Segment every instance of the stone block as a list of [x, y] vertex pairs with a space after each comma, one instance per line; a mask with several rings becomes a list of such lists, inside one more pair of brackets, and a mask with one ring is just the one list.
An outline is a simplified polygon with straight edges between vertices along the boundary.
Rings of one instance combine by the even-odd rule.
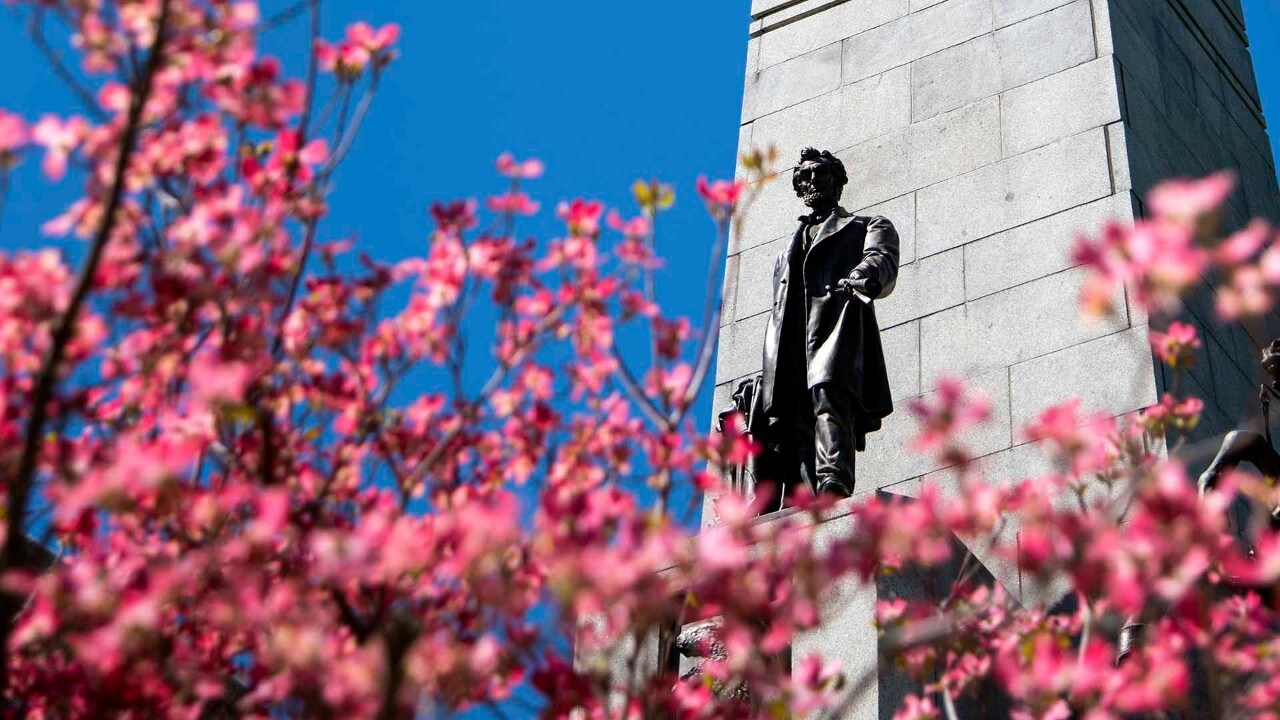
[[901, 266], [896, 288], [892, 294], [876, 303], [876, 314], [881, 328], [887, 328], [928, 315], [963, 303], [965, 294], [965, 275], [963, 251], [960, 247], [950, 251], [919, 259], [912, 263]]
[[989, 0], [947, 0], [932, 6], [846, 39], [843, 44], [843, 78], [846, 83], [869, 77], [947, 48], [992, 30], [992, 12]]
[[754, 146], [752, 137], [753, 135], [754, 123], [747, 123], [740, 126], [735, 161], [735, 179], [744, 179], [749, 175], [746, 169], [742, 164], [741, 159], [742, 155], [752, 150]]
[[1192, 63], [1183, 50], [1164, 27], [1160, 27], [1156, 37], [1156, 45], [1164, 81], [1167, 87], [1170, 82], [1175, 84], [1185, 92], [1193, 92], [1195, 72], [1192, 67]]
[[[854, 685], [867, 673], [876, 675], [878, 666], [878, 634], [874, 623], [877, 592], [874, 584], [862, 584], [855, 576], [839, 580], [828, 592], [820, 608], [822, 624], [815, 629], [797, 633], [792, 643], [792, 657], [798, 660], [816, 652], [826, 660], [839, 662], [848, 683]], [[878, 681], [872, 681], [867, 690], [839, 720], [877, 720], [879, 716]], [[846, 516], [824, 522], [816, 528], [814, 534], [815, 543], [850, 539], [854, 531], [852, 518]]]
[[1113, 30], [1111, 26], [1111, 12], [1107, 0], [1091, 0], [1091, 7], [1094, 23], [1094, 39], [1096, 52], [1099, 57], [1115, 53]]
[[917, 194], [917, 250], [924, 257], [1111, 194], [1111, 182], [1104, 131], [1099, 128], [921, 189]]
[[773, 272], [777, 256], [792, 239], [788, 236], [742, 252], [737, 281], [737, 302], [733, 316], [738, 321], [770, 310], [773, 302]]
[[1069, 4], [996, 31], [995, 38], [1004, 87], [1014, 87], [1096, 58], [1093, 36], [1093, 25], [1089, 0], [1076, 0]]
[[1132, 221], [1132, 208], [1128, 192], [1095, 201], [979, 240], [963, 246], [964, 257], [966, 300], [974, 300], [1067, 269], [1075, 264], [1071, 258], [1071, 251], [1081, 234], [1097, 234], [1106, 220]]
[[[1019, 566], [1015, 557], [1017, 538], [1020, 527], [1017, 514], [1004, 513], [994, 533], [980, 536], [961, 536], [961, 541], [1014, 598], [1021, 600], [1023, 583]], [[1052, 471], [1051, 465], [1034, 445], [1020, 445], [977, 458], [972, 469], [986, 482], [993, 485], [1005, 485]], [[959, 498], [964, 486], [953, 469], [942, 469], [921, 477], [921, 488], [930, 485], [938, 489], [940, 498], [944, 503]]]
[[804, 0], [752, 0], [750, 8], [750, 16], [753, 18], [760, 18], [771, 13], [776, 13], [788, 7], [802, 2]]
[[1269, 139], [1266, 130], [1265, 122], [1244, 100], [1239, 93], [1229, 89], [1223, 96], [1227, 117], [1240, 128], [1259, 153], [1266, 155], [1271, 155]]
[[[755, 147], [762, 149], [773, 147], [779, 152], [777, 167], [786, 167], [796, 162], [802, 148], [809, 145], [822, 148], [836, 149], [845, 146], [836, 144], [837, 136], [836, 128], [841, 119], [841, 99], [840, 92], [833, 91], [756, 119], [753, 123], [752, 142]], [[789, 183], [789, 174], [783, 172], [778, 179]]]
[[1047, 144], [1121, 119], [1117, 77], [1112, 57], [1106, 56], [1007, 91], [1001, 96], [1001, 120], [1004, 157], [1010, 157]]
[[885, 201], [913, 190], [994, 162], [999, 158], [999, 113], [998, 98], [992, 97], [912, 125], [904, 129], [861, 144], [839, 153], [848, 170], [849, 182], [844, 192], [850, 206], [865, 206]]
[[[1013, 365], [1127, 328], [1129, 324], [1126, 314], [1094, 320], [1080, 318], [1078, 298], [1087, 274], [1084, 268], [1074, 268], [981, 298], [922, 319], [921, 332], [922, 381], [927, 388], [943, 376], [974, 376], [995, 368]], [[1117, 291], [1114, 301], [1118, 307], [1124, 308], [1123, 292]]]
[[1130, 170], [1130, 160], [1127, 145], [1127, 137], [1124, 122], [1110, 124], [1106, 128], [1106, 139], [1111, 172], [1112, 188], [1117, 193], [1129, 191], [1133, 188], [1132, 174]]
[[758, 72], [760, 68], [759, 59], [760, 55], [759, 50], [760, 41], [758, 37], [748, 38], [745, 68], [745, 76], [749, 78]]
[[719, 382], [733, 381], [760, 371], [762, 364], [763, 341], [767, 315], [763, 314], [721, 328], [717, 353], [716, 378]]
[[765, 31], [760, 37], [760, 67], [765, 68], [804, 53], [823, 47], [905, 16], [908, 11], [908, 0], [858, 0], [834, 5], [816, 12], [808, 9], [809, 14], [780, 27], [770, 29], [766, 20]]
[[832, 145], [833, 150], [843, 149], [905, 127], [911, 123], [911, 98], [910, 67], [905, 65], [845, 86], [840, 89], [840, 104], [838, 121], [833, 124], [835, 135]]
[[797, 225], [797, 217], [807, 210], [796, 196], [791, 184], [790, 175], [784, 173], [765, 184], [754, 200], [743, 210], [739, 220], [732, 229], [728, 250], [729, 254], [735, 254], [784, 236], [790, 237]]
[[986, 34], [969, 41], [917, 60], [911, 66], [912, 91], [911, 106], [913, 120], [920, 120], [996, 94], [1003, 88], [994, 34]]
[[713, 393], [710, 417], [710, 423], [713, 428], [716, 421], [716, 416], [724, 409], [732, 404], [732, 395], [736, 386], [736, 382], [725, 382], [715, 386]]
[[[921, 476], [941, 468], [933, 456], [919, 454], [911, 450], [911, 443], [919, 428], [916, 420], [904, 407], [905, 403], [897, 403], [893, 414], [885, 419], [881, 430], [868, 436], [866, 451], [858, 455], [856, 463], [856, 484], [858, 490], [883, 487]], [[1011, 445], [1008, 374], [1007, 367], [972, 378], [967, 385], [973, 393], [987, 398], [991, 402], [992, 414], [988, 422], [969, 428], [961, 434], [960, 441], [978, 456], [994, 453]], [[925, 401], [931, 401], [933, 393], [929, 391], [922, 396]]]
[[1014, 24], [1057, 8], [1065, 4], [1071, 0], [994, 0], [994, 19], [996, 28], [1001, 28]]
[[1184, 3], [1183, 7], [1190, 10], [1193, 16], [1196, 32], [1192, 32], [1185, 22], [1173, 12], [1161, 12], [1161, 19], [1166, 29], [1187, 56], [1204, 53], [1206, 39], [1220, 62], [1225, 62], [1229, 72], [1235, 75], [1244, 87], [1256, 93], [1257, 86], [1253, 71], [1253, 64], [1244, 35], [1231, 26], [1226, 17], [1218, 8], [1205, 5], [1197, 7], [1195, 3]]
[[904, 66], [756, 119], [751, 142], [760, 148], [777, 147], [781, 163], [794, 163], [802, 147], [811, 146], [837, 151], [878, 136], [906, 127], [910, 122], [910, 104], [909, 68]]
[[1045, 408], [1079, 397], [1083, 412], [1099, 410], [1115, 416], [1152, 405], [1157, 401], [1154, 364], [1148, 337], [1148, 329], [1145, 325], [1132, 328], [1011, 366], [1011, 391], [1012, 417], [1015, 428], [1023, 428]]
[[896, 400], [917, 395], [921, 392], [920, 382], [919, 321], [913, 321], [881, 330], [881, 341], [888, 373], [892, 398]]
[[1113, 10], [1110, 16], [1115, 47], [1114, 54], [1120, 67], [1126, 95], [1134, 87], [1141, 88], [1151, 96], [1159, 106], [1163, 108], [1163, 92], [1160, 67], [1155, 49], [1139, 32], [1127, 14]]
[[841, 82], [841, 45], [834, 44], [760, 70], [747, 78], [743, 102], [742, 121], [746, 122], [837, 89]]
[[735, 307], [737, 300], [737, 290], [740, 256], [735, 255], [727, 258], [723, 277], [721, 309], [719, 324], [723, 326], [735, 319]]
[[916, 260], [915, 224], [915, 193], [908, 193], [897, 198], [860, 209], [855, 213], [865, 216], [882, 216], [890, 220], [898, 234], [900, 247], [900, 264], [906, 264]]
[[[1232, 91], [1224, 86], [1224, 79], [1221, 73], [1216, 72], [1210, 73], [1197, 72], [1195, 79], [1195, 97], [1198, 104], [1206, 107], [1206, 117], [1214, 121], [1215, 125], [1221, 125], [1221, 118], [1216, 116], [1224, 114], [1225, 110], [1221, 108], [1223, 93]], [[1210, 104], [1217, 107], [1209, 108]]]

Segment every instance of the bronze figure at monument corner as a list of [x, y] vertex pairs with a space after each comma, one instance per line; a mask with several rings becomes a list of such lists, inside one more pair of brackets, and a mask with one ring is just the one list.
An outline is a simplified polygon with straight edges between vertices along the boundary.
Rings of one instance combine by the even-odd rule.
[[880, 429], [881, 421], [892, 412], [891, 392], [873, 303], [892, 292], [898, 275], [899, 245], [897, 233], [888, 218], [855, 215], [838, 204], [849, 177], [841, 160], [828, 151], [805, 148], [792, 172], [793, 189], [811, 211], [800, 218], [791, 240], [776, 258], [772, 281], [772, 304], [765, 332], [762, 375], [740, 383], [733, 407], [747, 418], [747, 431], [762, 445], [762, 452], [750, 468], [741, 470], [737, 490], [748, 493], [769, 493], [769, 509], [776, 509], [803, 482], [814, 494], [847, 497], [855, 491], [855, 452], [865, 449], [866, 435]]

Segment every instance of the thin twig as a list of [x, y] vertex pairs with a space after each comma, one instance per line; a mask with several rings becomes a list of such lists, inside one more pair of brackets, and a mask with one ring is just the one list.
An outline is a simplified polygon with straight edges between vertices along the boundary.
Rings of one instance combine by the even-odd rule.
[[291, 21], [298, 17], [312, 0], [298, 0], [298, 1], [271, 16], [260, 23], [260, 31], [265, 31], [274, 29]]
[[625, 390], [635, 404], [639, 406], [644, 415], [659, 429], [665, 431], [672, 427], [667, 417], [663, 416], [646, 395], [622, 357], [612, 348], [611, 353], [619, 370], [618, 374]]
[[[49, 408], [54, 396], [63, 359], [68, 345], [73, 338], [80, 313], [91, 291], [97, 268], [113, 232], [124, 196], [127, 171], [141, 131], [144, 110], [151, 93], [154, 79], [160, 65], [170, 9], [170, 0], [161, 0], [154, 42], [138, 85], [133, 92], [108, 197], [96, 235], [80, 273], [72, 296], [54, 331], [33, 390], [29, 417], [17, 470], [8, 487], [7, 532], [0, 553], [0, 572], [15, 568], [20, 559], [26, 514]], [[14, 614], [7, 610], [0, 618], [0, 658], [7, 657], [8, 639], [13, 627]], [[0, 663], [0, 686], [7, 686], [6, 660]]]
[[348, 132], [330, 158], [328, 162], [318, 175], [321, 180], [327, 180], [349, 151], [368, 113], [378, 88], [381, 72], [376, 67], [372, 70], [370, 84], [363, 95], [354, 115]]
[[712, 358], [715, 353], [719, 327], [718, 319], [721, 312], [723, 298], [720, 289], [721, 284], [716, 281], [719, 264], [718, 259], [723, 255], [728, 236], [728, 218], [719, 221], [717, 225], [717, 239], [713, 249], [707, 275], [705, 291], [706, 301], [704, 307], [702, 330], [694, 373], [687, 389], [683, 403], [678, 404], [671, 419], [673, 425], [678, 424], [683, 415], [692, 405], [708, 372]]
[[[480, 406], [499, 386], [506, 378], [512, 369], [530, 352], [537, 348], [542, 334], [561, 318], [568, 309], [568, 305], [560, 305], [550, 311], [531, 332], [529, 339], [525, 344], [512, 351], [509, 358], [501, 360], [475, 398], [464, 404], [463, 415], [475, 412]], [[459, 422], [443, 435], [424, 459], [415, 465], [409, 476], [411, 486], [420, 480], [442, 456], [454, 439], [462, 432], [465, 423]]]
[[31, 16], [28, 26], [28, 33], [33, 44], [49, 64], [55, 75], [77, 96], [87, 113], [97, 122], [105, 122], [109, 116], [100, 106], [94, 94], [80, 82], [74, 73], [44, 36], [42, 28], [44, 12], [42, 8]]

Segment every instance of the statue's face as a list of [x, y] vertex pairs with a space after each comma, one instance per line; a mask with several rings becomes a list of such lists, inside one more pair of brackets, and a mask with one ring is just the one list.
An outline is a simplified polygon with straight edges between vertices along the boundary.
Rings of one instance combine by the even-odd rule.
[[825, 163], [813, 161], [806, 161], [800, 165], [796, 172], [796, 186], [797, 194], [808, 207], [816, 209], [825, 209], [834, 206], [838, 197], [838, 189], [831, 167]]

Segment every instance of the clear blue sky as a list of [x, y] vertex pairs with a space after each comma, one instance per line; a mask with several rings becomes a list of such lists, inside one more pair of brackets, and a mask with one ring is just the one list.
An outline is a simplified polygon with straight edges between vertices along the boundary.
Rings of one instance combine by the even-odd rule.
[[[491, 162], [502, 150], [544, 158], [549, 168], [546, 177], [529, 188], [544, 205], [544, 218], [525, 227], [548, 236], [558, 228], [548, 217], [556, 200], [582, 195], [629, 208], [628, 185], [634, 178], [656, 176], [677, 184], [678, 205], [663, 222], [659, 244], [668, 262], [659, 279], [659, 291], [668, 310], [696, 318], [702, 299], [713, 230], [692, 191], [696, 175], [725, 176], [732, 171], [745, 56], [748, 0], [648, 0], [642, 3], [563, 0], [548, 2], [501, 0], [367, 2], [324, 0], [324, 34], [335, 38], [350, 20], [397, 21], [403, 28], [401, 60], [393, 67], [362, 138], [339, 176], [334, 210], [326, 228], [330, 237], [354, 234], [373, 255], [390, 259], [421, 252], [426, 235], [426, 209], [431, 200], [483, 195], [498, 188]], [[19, 110], [33, 120], [40, 111], [72, 108], [71, 96], [49, 76], [10, 12], [0, 13], [0, 64], [9, 70], [0, 86], [0, 107]], [[0, 248], [29, 247], [42, 241], [35, 228], [59, 211], [74, 189], [67, 183], [51, 190], [30, 162], [17, 176], [0, 233]], [[1244, 0], [1263, 103], [1273, 124], [1280, 122], [1280, 0]], [[304, 23], [299, 21], [270, 33], [266, 45], [275, 50], [303, 40]], [[709, 420], [709, 393], [698, 407], [702, 427]], [[265, 14], [290, 4], [285, 0], [266, 0]], [[295, 55], [291, 71], [302, 74]]]

